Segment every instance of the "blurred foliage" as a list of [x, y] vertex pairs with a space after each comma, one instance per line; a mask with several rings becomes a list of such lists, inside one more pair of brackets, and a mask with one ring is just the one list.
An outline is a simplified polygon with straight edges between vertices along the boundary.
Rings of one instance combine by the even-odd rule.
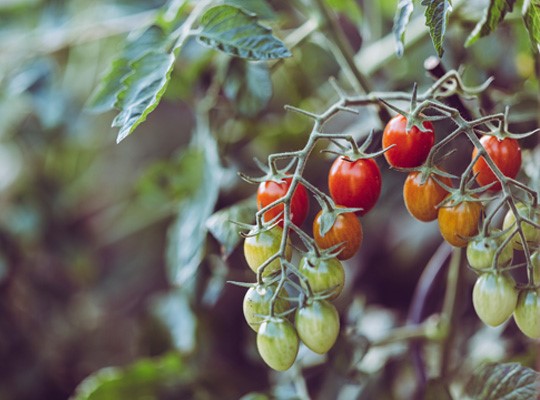
[[[303, 145], [311, 127], [309, 120], [282, 110], [285, 103], [320, 112], [335, 96], [327, 77], [336, 76], [349, 93], [354, 91], [321, 31], [304, 36], [313, 7], [311, 1], [222, 1], [256, 13], [293, 54], [290, 58], [267, 62], [241, 60], [208, 48], [188, 37], [178, 58], [143, 65], [151, 72], [132, 76], [141, 90], [127, 94], [133, 102], [141, 94], [164, 96], [135, 134], [115, 146], [116, 131], [110, 128], [114, 114], [89, 114], [85, 108], [104, 75], [117, 81], [131, 66], [129, 59], [170, 51], [169, 35], [186, 19], [196, 1], [100, 0], [93, 1], [11, 0], [0, 2], [0, 360], [0, 400], [55, 399], [182, 399], [349, 398], [411, 399], [415, 389], [415, 360], [405, 342], [369, 348], [394, 328], [406, 324], [409, 308], [424, 267], [441, 242], [436, 226], [420, 224], [409, 217], [401, 199], [403, 175], [383, 168], [383, 194], [375, 210], [363, 219], [365, 239], [361, 253], [346, 265], [347, 285], [337, 304], [344, 324], [337, 347], [322, 357], [302, 347], [296, 367], [285, 373], [270, 373], [256, 353], [255, 336], [243, 319], [241, 305], [245, 289], [225, 284], [227, 280], [248, 282], [254, 279], [238, 248], [238, 229], [229, 220], [250, 221], [255, 188], [237, 178], [237, 171], [257, 175], [253, 156], [263, 160], [272, 152], [296, 149]], [[485, 1], [456, 1], [445, 29], [443, 64], [448, 68], [465, 67], [464, 80], [474, 85], [492, 75], [495, 79], [489, 90], [467, 107], [499, 112], [511, 105], [511, 129], [519, 133], [538, 127], [538, 58], [517, 6], [492, 33], [464, 49], [463, 45], [485, 12]], [[435, 51], [419, 3], [411, 13], [405, 34], [403, 58], [396, 57], [392, 27], [397, 1], [327, 0], [324, 4], [335, 13], [359, 64], [375, 90], [410, 90], [414, 81], [424, 88], [431, 83], [422, 62]], [[513, 361], [538, 370], [538, 346], [521, 336], [513, 322], [499, 328], [485, 328], [474, 314], [469, 297], [474, 275], [466, 274], [458, 304], [459, 322], [450, 368], [456, 380], [430, 382], [426, 390], [439, 400], [449, 392], [458, 399], [473, 371], [484, 362]], [[363, 137], [372, 129], [379, 135], [383, 124], [372, 109], [361, 109], [359, 115], [339, 115], [326, 129]], [[530, 176], [531, 186], [538, 188], [539, 148], [537, 135], [522, 142], [525, 163], [523, 177]], [[325, 191], [330, 158], [316, 153], [306, 172], [306, 178]], [[436, 280], [425, 304], [425, 315], [439, 308], [445, 279]], [[422, 347], [430, 373], [437, 368], [437, 342]], [[117, 105], [116, 92], [93, 101], [104, 109]], [[463, 166], [470, 158], [470, 144], [455, 142]], [[145, 41], [144, 54], [123, 44]], [[124, 55], [128, 58], [107, 76], [113, 60]], [[171, 74], [166, 86], [155, 66], [163, 67]], [[440, 139], [452, 128], [442, 123], [436, 125]], [[318, 212], [312, 207], [308, 221]], [[450, 172], [460, 165], [446, 165]]]

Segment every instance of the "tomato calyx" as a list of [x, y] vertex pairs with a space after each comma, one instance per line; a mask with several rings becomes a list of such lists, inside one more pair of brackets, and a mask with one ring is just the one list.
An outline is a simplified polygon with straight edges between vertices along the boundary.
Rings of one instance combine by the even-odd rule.
[[320, 151], [323, 153], [330, 153], [342, 158], [343, 160], [351, 163], [363, 159], [374, 159], [382, 155], [391, 148], [395, 146], [395, 144], [385, 149], [372, 153], [368, 153], [367, 150], [373, 141], [374, 132], [375, 131], [371, 130], [367, 137], [360, 147], [358, 145], [352, 137], [348, 138], [349, 147], [344, 146], [333, 140], [332, 141], [339, 149], [341, 151], [336, 151], [327, 149]]
[[415, 127], [421, 132], [425, 132], [424, 122], [432, 122], [447, 118], [447, 115], [441, 115], [427, 116], [421, 112], [426, 108], [425, 104], [418, 105], [417, 100], [417, 85], [416, 82], [413, 86], [410, 105], [410, 113], [388, 102], [381, 98], [377, 99], [388, 108], [403, 116], [407, 119], [406, 130], [407, 133], [411, 131]]
[[[327, 234], [330, 230], [334, 224], [337, 218], [340, 214], [353, 213], [362, 210], [358, 208], [347, 208], [339, 206], [333, 206], [323, 201], [321, 205], [323, 211], [320, 220], [320, 235], [323, 236]], [[341, 244], [337, 244], [326, 250], [333, 252], [337, 249], [341, 247]]]

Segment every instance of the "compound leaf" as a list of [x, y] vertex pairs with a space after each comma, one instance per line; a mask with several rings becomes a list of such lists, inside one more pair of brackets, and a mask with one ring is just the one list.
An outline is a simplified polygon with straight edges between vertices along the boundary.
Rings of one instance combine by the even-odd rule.
[[406, 28], [414, 8], [412, 0], [399, 0], [396, 12], [394, 19], [393, 32], [396, 42], [396, 52], [399, 58], [403, 55], [404, 46], [403, 42]]
[[466, 47], [470, 46], [480, 38], [489, 35], [499, 24], [504, 18], [507, 13], [511, 12], [515, 3], [515, 0], [491, 0], [488, 6], [486, 9], [482, 19], [478, 23], [468, 38], [465, 44]]
[[540, 53], [540, 0], [531, 0], [528, 5], [523, 11], [523, 17], [524, 23], [529, 33], [529, 36], [534, 49], [537, 54]]
[[425, 16], [426, 18], [426, 25], [429, 29], [433, 44], [439, 56], [442, 57], [444, 50], [442, 46], [445, 33], [448, 21], [449, 14], [452, 9], [450, 0], [422, 0], [422, 5], [426, 6]]
[[208, 9], [201, 18], [201, 29], [198, 35], [199, 41], [205, 45], [231, 55], [247, 59], [259, 60], [278, 59], [292, 56], [282, 41], [273, 36], [270, 29], [259, 24], [256, 16], [242, 9], [229, 5], [220, 5]]
[[468, 396], [476, 400], [490, 400], [494, 399], [503, 400], [528, 400], [538, 398], [540, 385], [540, 374], [532, 369], [524, 367], [518, 363], [507, 363], [503, 364], [488, 364], [483, 366], [475, 372], [467, 384], [465, 391]]

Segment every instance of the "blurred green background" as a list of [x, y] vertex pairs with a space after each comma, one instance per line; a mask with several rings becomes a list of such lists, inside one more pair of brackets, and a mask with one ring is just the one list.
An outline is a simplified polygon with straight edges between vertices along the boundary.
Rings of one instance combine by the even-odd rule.
[[[342, 340], [326, 359], [301, 352], [303, 372], [298, 368], [287, 374], [271, 374], [257, 355], [253, 333], [243, 320], [241, 304], [245, 289], [225, 284], [225, 280], [250, 281], [254, 279], [239, 250], [225, 255], [213, 235], [203, 236], [203, 260], [197, 269], [184, 271], [180, 281], [171, 279], [170, 246], [196, 252], [198, 243], [171, 243], [172, 229], [178, 210], [194, 201], [192, 196], [206, 180], [199, 155], [186, 151], [195, 125], [195, 111], [225, 57], [192, 41], [184, 47], [165, 97], [145, 123], [119, 145], [115, 144], [116, 132], [110, 125], [115, 113], [92, 114], [85, 111], [85, 103], [123, 44], [126, 35], [145, 27], [165, 1], [3, 0], [0, 7], [0, 400], [68, 399], [84, 378], [100, 370], [79, 389], [80, 399], [92, 391], [95, 399], [236, 399], [251, 392], [270, 393], [279, 398], [298, 398], [304, 384], [313, 398], [408, 398], [412, 373], [405, 346], [373, 350], [361, 366], [354, 358], [363, 356], [363, 344]], [[293, 58], [271, 66], [273, 92], [264, 108], [251, 110], [241, 98], [220, 93], [209, 130], [217, 142], [222, 171], [215, 212], [249, 198], [256, 189], [239, 179], [236, 172], [258, 173], [252, 158], [302, 147], [311, 128], [309, 119], [283, 111], [284, 103], [319, 112], [337, 97], [327, 82], [330, 76], [341, 77], [340, 67], [318, 33], [293, 49]], [[363, 219], [365, 242], [359, 255], [347, 264], [347, 289], [337, 304], [346, 326], [377, 334], [405, 322], [413, 293], [423, 268], [441, 241], [436, 224], [418, 224], [407, 214], [400, 195], [404, 175], [388, 169], [379, 161], [383, 174], [383, 194], [376, 209]], [[538, 78], [534, 75], [535, 62], [525, 30], [514, 15], [489, 37], [464, 50], [463, 43], [481, 15], [485, 1], [456, 2], [445, 44], [444, 65], [448, 68], [464, 67], [465, 82], [474, 86], [492, 75], [496, 80], [473, 108], [480, 106], [487, 112], [499, 112], [511, 104], [511, 128], [519, 133], [538, 127]], [[413, 15], [403, 59], [395, 58], [391, 30], [396, 1], [358, 1], [353, 8], [340, 10], [339, 20], [357, 55], [358, 64], [376, 91], [411, 90], [414, 81], [424, 90], [432, 81], [423, 68], [424, 60], [435, 53], [419, 11]], [[487, 330], [475, 317], [468, 296], [462, 296], [460, 337], [456, 345], [456, 364], [466, 358], [471, 365], [485, 359], [518, 359], [533, 366], [536, 352], [511, 323], [505, 330]], [[306, 20], [310, 2], [249, 1], [245, 7], [260, 7], [267, 23], [281, 39]], [[363, 137], [371, 130], [382, 131], [377, 115], [370, 107], [357, 116], [344, 114], [327, 128]], [[310, 181], [326, 191], [325, 176], [332, 160], [316, 152], [305, 174]], [[521, 142], [528, 171], [539, 171], [538, 135]], [[457, 141], [458, 154], [448, 167], [457, 171], [469, 161], [471, 144]], [[232, 80], [242, 79], [242, 61], [232, 61], [227, 72]], [[439, 282], [427, 307], [436, 310], [442, 300], [443, 284]], [[241, 217], [248, 221], [254, 202], [250, 199]], [[470, 273], [462, 285], [467, 294], [475, 277]], [[452, 128], [443, 123], [437, 126], [440, 138]], [[478, 348], [482, 338], [491, 338], [492, 348]], [[187, 218], [187, 229], [201, 229]], [[335, 9], [347, 2], [328, 1]], [[344, 78], [340, 80], [347, 91], [353, 92]], [[313, 201], [310, 218], [318, 211]]]

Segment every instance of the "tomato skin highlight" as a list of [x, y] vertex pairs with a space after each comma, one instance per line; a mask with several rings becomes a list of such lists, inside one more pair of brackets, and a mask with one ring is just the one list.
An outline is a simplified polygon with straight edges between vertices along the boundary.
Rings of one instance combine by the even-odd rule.
[[295, 317], [295, 323], [299, 337], [306, 346], [316, 353], [323, 354], [329, 351], [335, 343], [339, 334], [340, 328], [339, 314], [334, 306], [329, 302], [325, 300], [315, 300], [310, 304], [297, 309]]
[[514, 320], [522, 333], [531, 338], [536, 339], [540, 339], [540, 294], [538, 289], [527, 289], [520, 292], [516, 307], [514, 313]]
[[332, 294], [327, 300], [333, 300], [339, 296], [344, 286], [345, 278], [345, 272], [342, 264], [337, 258], [323, 259], [312, 257], [308, 258], [304, 257], [300, 262], [299, 266], [299, 270], [304, 276], [307, 279], [314, 294], [320, 294], [329, 290], [334, 287]]
[[292, 323], [283, 318], [274, 317], [267, 319], [261, 323], [258, 331], [256, 340], [259, 353], [267, 365], [278, 371], [284, 371], [290, 368], [293, 364], [298, 353], [299, 345], [299, 339], [296, 331]]
[[320, 233], [320, 221], [323, 211], [321, 210], [316, 216], [313, 223], [313, 236], [316, 243], [321, 249], [327, 249], [342, 242], [341, 251], [336, 257], [340, 260], [346, 260], [351, 258], [359, 249], [363, 239], [363, 230], [360, 222], [354, 213], [342, 213], [338, 215], [329, 231], [322, 237]]
[[476, 312], [480, 319], [486, 324], [494, 327], [499, 325], [506, 321], [512, 314], [516, 307], [518, 296], [515, 286], [515, 282], [509, 275], [489, 272], [479, 276], [473, 288], [473, 305]]
[[[245, 295], [243, 303], [243, 311], [245, 319], [249, 326], [256, 332], [265, 318], [258, 315], [268, 316], [270, 312], [270, 302], [277, 288], [277, 284], [273, 284], [271, 285], [256, 285], [249, 288]], [[274, 309], [275, 313], [279, 314], [287, 311], [290, 307], [289, 301], [281, 297], [278, 297], [275, 304]], [[280, 296], [286, 297], [289, 295], [283, 287]]]
[[454, 205], [445, 205], [439, 209], [438, 217], [439, 229], [444, 239], [453, 246], [458, 247], [463, 247], [467, 246], [468, 238], [475, 236], [478, 232], [478, 224], [482, 213], [483, 207], [480, 202], [467, 201], [463, 201]]
[[[494, 136], [485, 135], [480, 138], [481, 144], [499, 169], [505, 176], [512, 178], [516, 177], [521, 167], [521, 150], [518, 141], [512, 138], [506, 138], [502, 140]], [[477, 183], [482, 186], [495, 182], [497, 183], [488, 189], [491, 191], [500, 191], [502, 187], [497, 178], [482, 156], [477, 160], [473, 166], [473, 172], [477, 174], [476, 179]], [[478, 155], [478, 149], [474, 148], [472, 155], [472, 160]]]
[[[244, 256], [250, 268], [256, 273], [259, 267], [267, 260], [279, 251], [283, 233], [283, 229], [278, 226], [272, 227], [272, 229], [260, 232], [253, 236], [246, 237], [244, 244]], [[281, 264], [279, 259], [275, 259], [264, 270], [263, 276], [267, 276], [281, 269]], [[290, 261], [292, 254], [292, 248], [289, 239], [285, 251], [286, 260]]]
[[417, 167], [423, 164], [426, 159], [435, 141], [434, 128], [431, 122], [427, 121], [423, 121], [423, 130], [419, 130], [415, 125], [408, 133], [406, 130], [407, 118], [400, 114], [398, 114], [387, 123], [383, 132], [382, 139], [382, 146], [384, 150], [392, 145], [396, 145], [384, 153], [385, 158], [391, 166], [401, 168], [410, 168]]
[[363, 208], [355, 214], [364, 215], [371, 210], [376, 203], [381, 193], [382, 181], [380, 170], [375, 160], [371, 159], [359, 159], [355, 161], [348, 161], [343, 157], [339, 157], [334, 162], [329, 172], [328, 180], [329, 192], [335, 203], [348, 208]]
[[[257, 204], [258, 210], [285, 196], [291, 184], [292, 178], [285, 178], [281, 183], [270, 181], [260, 182], [257, 192]], [[309, 197], [306, 188], [300, 183], [298, 183], [291, 200], [290, 206], [291, 220], [295, 225], [300, 226], [305, 221], [309, 207]], [[281, 213], [283, 213], [284, 208], [284, 204], [279, 204], [263, 214], [264, 221], [270, 221]], [[283, 228], [283, 218], [281, 218], [279, 225]]]
[[[423, 185], [422, 182], [422, 173], [415, 171], [410, 173], [404, 183], [403, 192], [404, 202], [407, 209], [412, 216], [417, 219], [424, 222], [429, 222], [437, 219], [439, 209], [435, 207], [442, 202], [449, 193], [433, 179], [430, 175]], [[448, 186], [452, 187], [452, 182], [450, 178], [438, 176], [439, 180]]]

